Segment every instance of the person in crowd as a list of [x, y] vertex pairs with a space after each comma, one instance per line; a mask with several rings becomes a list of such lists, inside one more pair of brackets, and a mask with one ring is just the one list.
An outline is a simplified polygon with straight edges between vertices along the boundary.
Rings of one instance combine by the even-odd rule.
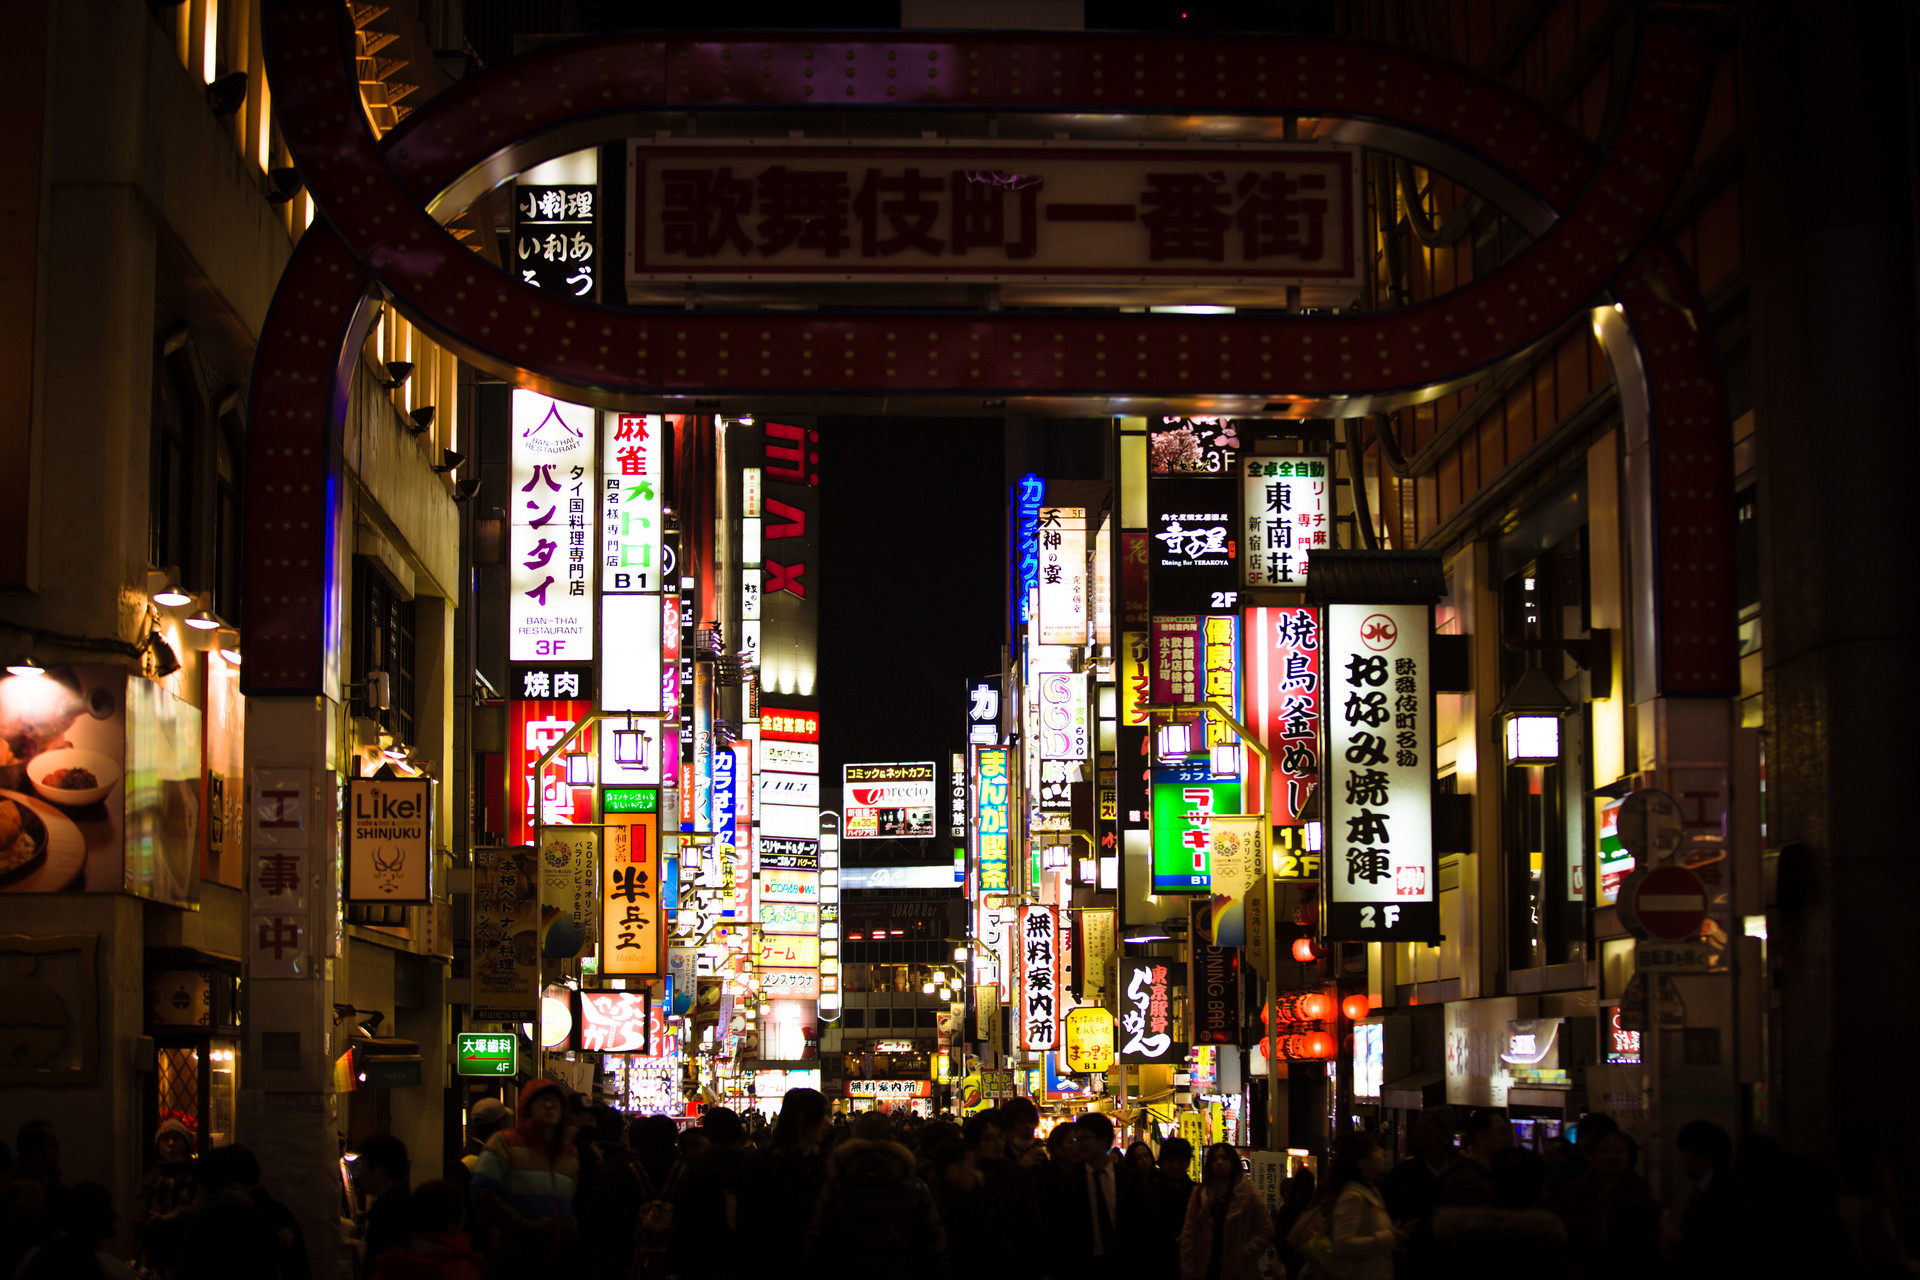
[[672, 1119], [666, 1115], [653, 1114], [636, 1117], [629, 1125], [628, 1142], [656, 1195], [664, 1192], [675, 1165], [677, 1154], [678, 1130]]
[[1004, 1101], [999, 1108], [1005, 1126], [1008, 1154], [1017, 1162], [1030, 1169], [1048, 1159], [1047, 1148], [1034, 1138], [1038, 1122], [1038, 1111], [1031, 1099], [1023, 1096], [1017, 1096]]
[[460, 1160], [462, 1182], [469, 1182], [487, 1142], [498, 1132], [513, 1121], [513, 1113], [504, 1102], [491, 1096], [475, 1101], [468, 1114], [467, 1131]]
[[1034, 1173], [1012, 1158], [1006, 1139], [1007, 1127], [1003, 1115], [996, 1111], [981, 1111], [967, 1117], [962, 1127], [962, 1140], [973, 1152], [975, 1168], [980, 1175], [980, 1186], [975, 1198], [981, 1220], [993, 1223], [1002, 1257], [1001, 1265], [1020, 1280], [1038, 1276], [1041, 1231]]
[[670, 1248], [671, 1270], [688, 1280], [729, 1280], [744, 1273], [740, 1239], [755, 1226], [741, 1214], [741, 1198], [749, 1154], [744, 1147], [745, 1127], [740, 1115], [727, 1107], [709, 1107], [703, 1114], [699, 1128], [704, 1140], [704, 1150], [688, 1167], [676, 1197]]
[[395, 1136], [382, 1134], [365, 1139], [359, 1146], [352, 1167], [353, 1183], [368, 1202], [360, 1230], [364, 1245], [362, 1257], [363, 1270], [369, 1273], [376, 1267], [381, 1253], [405, 1237], [407, 1230], [407, 1202], [410, 1195], [410, 1161], [405, 1145]]
[[27, 1185], [31, 1193], [37, 1194], [41, 1219], [50, 1224], [59, 1210], [59, 1201], [65, 1190], [61, 1179], [60, 1160], [60, 1145], [52, 1123], [43, 1119], [31, 1119], [22, 1124], [16, 1133], [15, 1154], [15, 1179]]
[[1426, 1274], [1438, 1280], [1480, 1280], [1484, 1277], [1526, 1275], [1531, 1280], [1569, 1280], [1573, 1273], [1566, 1232], [1559, 1218], [1544, 1208], [1548, 1196], [1546, 1161], [1532, 1150], [1511, 1147], [1494, 1156], [1491, 1200], [1486, 1206], [1468, 1205], [1439, 1208], [1433, 1217], [1431, 1249], [1425, 1261]]
[[571, 1206], [581, 1172], [577, 1148], [565, 1138], [568, 1107], [565, 1094], [555, 1081], [535, 1079], [521, 1088], [516, 1124], [495, 1134], [486, 1146], [471, 1182], [476, 1208], [492, 1222], [488, 1258], [497, 1277], [546, 1276], [578, 1268], [578, 1231]]
[[961, 1134], [958, 1126], [945, 1118], [921, 1124], [914, 1132], [912, 1145], [916, 1155], [916, 1165], [922, 1180], [931, 1185], [932, 1151], [949, 1141], [958, 1140]]
[[1125, 1162], [1139, 1173], [1149, 1186], [1154, 1185], [1160, 1176], [1155, 1155], [1151, 1145], [1144, 1141], [1136, 1140], [1127, 1147], [1124, 1158]]
[[[1350, 1280], [1388, 1280], [1393, 1275], [1394, 1256], [1412, 1232], [1412, 1223], [1394, 1224], [1377, 1187], [1390, 1168], [1390, 1157], [1371, 1132], [1355, 1131], [1343, 1134], [1336, 1144], [1321, 1200], [1321, 1213], [1301, 1219], [1288, 1243], [1307, 1255], [1311, 1264], [1323, 1270], [1344, 1269]], [[1304, 1241], [1299, 1237], [1310, 1224], [1314, 1228]]]
[[1503, 1112], [1491, 1109], [1476, 1109], [1468, 1117], [1462, 1130], [1460, 1154], [1444, 1176], [1439, 1203], [1450, 1206], [1471, 1205], [1489, 1205], [1492, 1201], [1492, 1163], [1499, 1152], [1513, 1146], [1512, 1125]]
[[50, 1228], [45, 1219], [41, 1191], [37, 1184], [18, 1178], [12, 1150], [4, 1141], [0, 1141], [0, 1277], [11, 1277], [22, 1255], [50, 1235]]
[[885, 1116], [868, 1111], [855, 1122], [852, 1139], [836, 1147], [829, 1160], [828, 1179], [805, 1236], [802, 1265], [820, 1275], [831, 1269], [871, 1280], [942, 1280], [948, 1275], [948, 1245], [938, 1207], [928, 1186], [917, 1176], [912, 1150], [891, 1138], [891, 1126]]
[[1893, 1170], [1882, 1147], [1870, 1129], [1855, 1126], [1839, 1133], [1833, 1151], [1840, 1184], [1836, 1206], [1860, 1276], [1873, 1278], [1912, 1275], [1920, 1271], [1920, 1265], [1909, 1257], [1905, 1245]]
[[1281, 1204], [1275, 1215], [1276, 1252], [1284, 1271], [1286, 1277], [1292, 1278], [1300, 1276], [1306, 1268], [1306, 1259], [1290, 1242], [1295, 1226], [1314, 1209], [1316, 1182], [1312, 1170], [1302, 1167], [1283, 1181], [1281, 1189]]
[[1008, 1263], [997, 1222], [987, 1215], [982, 1173], [976, 1167], [974, 1151], [960, 1138], [947, 1138], [931, 1152], [929, 1163], [932, 1189], [948, 1245], [951, 1274], [956, 1277], [984, 1277]]
[[473, 1248], [465, 1233], [457, 1229], [464, 1210], [459, 1184], [451, 1179], [429, 1181], [413, 1189], [407, 1205], [407, 1235], [383, 1253], [377, 1266], [368, 1273], [370, 1280], [482, 1280], [486, 1273], [486, 1262]]
[[776, 1123], [744, 1169], [740, 1210], [753, 1229], [744, 1242], [768, 1271], [777, 1270], [782, 1260], [790, 1260], [794, 1243], [803, 1240], [826, 1177], [826, 1157], [821, 1147], [829, 1128], [827, 1099], [818, 1090], [801, 1087], [786, 1091]]
[[1681, 1128], [1676, 1138], [1679, 1170], [1693, 1184], [1679, 1226], [1681, 1237], [1674, 1258], [1693, 1280], [1746, 1271], [1742, 1197], [1731, 1168], [1733, 1161], [1733, 1142], [1724, 1128], [1708, 1120], [1694, 1120]]
[[1391, 1219], [1396, 1222], [1412, 1221], [1415, 1225], [1395, 1270], [1405, 1280], [1426, 1275], [1425, 1260], [1431, 1243], [1432, 1219], [1442, 1197], [1442, 1187], [1454, 1160], [1454, 1114], [1449, 1106], [1438, 1105], [1424, 1108], [1414, 1120], [1409, 1137], [1411, 1154], [1394, 1167], [1381, 1184], [1382, 1198]]
[[1244, 1174], [1238, 1152], [1228, 1143], [1215, 1143], [1206, 1149], [1198, 1191], [1190, 1197], [1179, 1241], [1179, 1274], [1182, 1280], [1261, 1280], [1273, 1251], [1274, 1233], [1273, 1220], [1262, 1198]]
[[1556, 1198], [1563, 1187], [1589, 1170], [1587, 1154], [1600, 1139], [1619, 1130], [1619, 1126], [1611, 1116], [1604, 1113], [1588, 1113], [1574, 1125], [1574, 1140], [1566, 1151], [1551, 1150], [1547, 1152], [1548, 1188], [1549, 1203]]
[[141, 1260], [148, 1269], [166, 1274], [172, 1269], [195, 1191], [192, 1133], [180, 1119], [170, 1117], [159, 1126], [154, 1139], [156, 1162], [144, 1174], [134, 1199], [133, 1231], [141, 1247]]
[[1561, 1189], [1551, 1205], [1564, 1224], [1576, 1266], [1591, 1280], [1644, 1276], [1658, 1265], [1660, 1210], [1643, 1179], [1634, 1172], [1638, 1147], [1629, 1134], [1616, 1128], [1600, 1137], [1578, 1144], [1589, 1168]]
[[1150, 1245], [1151, 1211], [1148, 1186], [1138, 1172], [1114, 1157], [1112, 1120], [1103, 1113], [1090, 1111], [1053, 1131], [1065, 1134], [1057, 1153], [1049, 1134], [1050, 1157], [1056, 1169], [1041, 1192], [1051, 1239], [1048, 1251], [1055, 1280], [1074, 1280], [1078, 1277], [1131, 1277], [1143, 1271]]
[[110, 1193], [96, 1182], [80, 1182], [65, 1192], [54, 1221], [55, 1234], [49, 1242], [28, 1248], [14, 1275], [15, 1280], [133, 1280], [134, 1272], [104, 1246], [114, 1232], [116, 1216]]
[[576, 1215], [581, 1225], [581, 1242], [599, 1280], [626, 1280], [632, 1266], [635, 1224], [647, 1190], [639, 1166], [626, 1144], [626, 1122], [613, 1107], [597, 1106], [586, 1114], [592, 1125], [582, 1130], [575, 1141], [581, 1148], [582, 1171], [575, 1199]]
[[1172, 1277], [1180, 1268], [1180, 1243], [1189, 1205], [1196, 1185], [1190, 1175], [1193, 1152], [1192, 1143], [1178, 1136], [1162, 1140], [1150, 1188], [1149, 1254], [1151, 1275]]
[[259, 1162], [246, 1147], [231, 1145], [214, 1148], [195, 1164], [199, 1191], [183, 1235], [174, 1273], [185, 1280], [279, 1280], [281, 1245], [252, 1196], [260, 1175]]

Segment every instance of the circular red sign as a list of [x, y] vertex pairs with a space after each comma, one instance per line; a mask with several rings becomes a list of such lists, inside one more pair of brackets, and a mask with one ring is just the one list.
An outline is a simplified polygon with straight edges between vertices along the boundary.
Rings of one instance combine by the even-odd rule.
[[1384, 614], [1369, 615], [1362, 623], [1360, 630], [1360, 639], [1367, 648], [1376, 652], [1382, 652], [1392, 647], [1398, 638], [1397, 625], [1392, 618]]
[[1684, 868], [1670, 866], [1651, 869], [1633, 890], [1633, 913], [1651, 938], [1673, 941], [1688, 939], [1697, 935], [1705, 918], [1707, 906], [1707, 892], [1704, 884], [1696, 874]]

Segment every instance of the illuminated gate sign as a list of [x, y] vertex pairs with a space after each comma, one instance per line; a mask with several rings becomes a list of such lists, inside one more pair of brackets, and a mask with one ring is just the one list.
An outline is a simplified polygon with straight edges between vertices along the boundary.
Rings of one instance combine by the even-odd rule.
[[633, 282], [729, 278], [839, 281], [860, 276], [945, 281], [964, 278], [1075, 282], [1358, 283], [1358, 159], [1352, 149], [1329, 146], [1147, 151], [1017, 146], [823, 148], [817, 145], [665, 146], [650, 138], [630, 142], [632, 219], [627, 278]]
[[510, 661], [529, 662], [558, 659], [586, 662], [593, 658], [593, 578], [588, 556], [587, 532], [595, 510], [595, 411], [517, 388], [511, 394], [511, 520], [509, 540]]
[[1305, 584], [1311, 550], [1331, 546], [1329, 461], [1324, 458], [1242, 457], [1245, 553], [1242, 557], [1243, 584], [1250, 586], [1298, 587]]
[[1324, 875], [1328, 901], [1326, 937], [1356, 941], [1430, 940], [1440, 936], [1432, 843], [1433, 723], [1429, 662], [1430, 606], [1331, 604], [1326, 615], [1327, 824]]

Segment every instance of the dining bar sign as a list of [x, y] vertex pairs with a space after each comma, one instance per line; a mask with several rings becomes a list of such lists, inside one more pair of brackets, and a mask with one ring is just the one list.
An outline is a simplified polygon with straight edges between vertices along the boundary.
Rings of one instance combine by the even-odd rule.
[[761, 142], [748, 146], [663, 146], [652, 137], [630, 141], [629, 281], [890, 279], [935, 281], [1008, 279], [1128, 283], [1190, 281], [1273, 284], [1357, 284], [1359, 280], [1358, 164], [1356, 150], [1333, 145], [1155, 150], [1036, 146], [940, 146], [828, 147]]

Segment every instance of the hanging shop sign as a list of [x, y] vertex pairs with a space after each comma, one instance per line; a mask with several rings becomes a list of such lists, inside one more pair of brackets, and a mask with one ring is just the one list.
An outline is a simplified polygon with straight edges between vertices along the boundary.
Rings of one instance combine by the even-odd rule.
[[1007, 748], [973, 746], [974, 844], [976, 853], [977, 887], [981, 893], [1005, 893], [1009, 887], [1010, 852], [1009, 847], [1010, 804]]
[[517, 388], [511, 394], [511, 521], [509, 535], [509, 660], [517, 663], [559, 659], [584, 662], [593, 659], [593, 581], [588, 556], [587, 530], [594, 510], [595, 447], [594, 410]]
[[1326, 937], [1346, 941], [1429, 941], [1440, 936], [1432, 833], [1433, 721], [1429, 663], [1430, 605], [1331, 604], [1326, 611], [1327, 732]]
[[762, 902], [818, 903], [820, 899], [819, 871], [767, 869], [760, 872], [759, 889]]
[[[811, 936], [795, 934], [776, 935], [764, 932], [759, 937], [754, 962], [757, 966], [787, 968], [818, 967], [820, 960], [820, 948], [817, 932]], [[786, 906], [791, 904], [773, 904], [777, 906]]]
[[785, 837], [767, 837], [763, 835], [757, 843], [757, 870], [788, 869], [818, 871], [820, 867], [821, 840], [817, 838]]
[[1192, 986], [1190, 1006], [1192, 1022], [1192, 1043], [1198, 1045], [1238, 1044], [1239, 1039], [1240, 990], [1239, 985], [1240, 950], [1236, 945], [1214, 945], [1209, 940], [1217, 926], [1215, 906], [1203, 900], [1196, 900], [1190, 904], [1190, 925]]
[[782, 804], [817, 808], [821, 796], [818, 774], [776, 773], [762, 771], [759, 784], [759, 799], [762, 804]]
[[1212, 820], [1209, 863], [1210, 939], [1218, 947], [1241, 947], [1247, 944], [1246, 906], [1255, 881], [1266, 870], [1268, 821], [1264, 815], [1244, 816], [1215, 815]]
[[510, 699], [527, 700], [592, 700], [595, 696], [594, 668], [591, 664], [516, 663], [509, 665], [507, 695]]
[[819, 905], [790, 902], [761, 900], [757, 905], [758, 923], [763, 934], [811, 935], [817, 943], [821, 926], [821, 911]]
[[1322, 701], [1321, 634], [1318, 610], [1310, 607], [1253, 608], [1247, 611], [1248, 695], [1252, 726], [1268, 748], [1271, 763], [1266, 808], [1274, 826], [1289, 827], [1306, 822], [1320, 777], [1319, 733]]
[[1214, 779], [1206, 762], [1154, 768], [1152, 834], [1153, 856], [1153, 893], [1209, 892], [1213, 817], [1217, 814], [1236, 814], [1240, 811], [1241, 784]]
[[971, 678], [966, 681], [965, 692], [967, 707], [968, 743], [992, 746], [1000, 741], [1000, 677], [996, 676]]
[[1058, 914], [1054, 907], [1042, 904], [1027, 904], [1019, 907], [1014, 944], [1021, 1048], [1030, 1051], [1056, 1049], [1059, 1037], [1061, 957]]
[[1014, 485], [1011, 502], [1013, 571], [1010, 577], [1014, 592], [1012, 614], [1022, 630], [1030, 623], [1039, 584], [1039, 521], [1045, 486], [1044, 479], [1029, 472]]
[[930, 1097], [932, 1093], [932, 1082], [928, 1080], [874, 1079], [849, 1079], [846, 1084], [846, 1096], [853, 1098], [868, 1098], [880, 1100], [905, 1100]]
[[604, 594], [600, 600], [603, 651], [599, 705], [606, 712], [657, 713], [663, 709], [661, 672], [663, 619], [661, 597], [653, 594]]
[[761, 720], [761, 738], [768, 741], [817, 744], [819, 740], [819, 714], [813, 710], [777, 708], [763, 705]]
[[645, 991], [583, 991], [579, 993], [580, 1018], [578, 1044], [581, 1051], [655, 1056], [654, 1013], [650, 1006], [650, 994]]
[[1072, 774], [1076, 763], [1063, 759], [1042, 759], [1039, 763], [1038, 785], [1036, 795], [1037, 807], [1043, 814], [1065, 814], [1071, 812], [1073, 795]]
[[1112, 908], [1085, 908], [1077, 911], [1078, 923], [1073, 939], [1077, 954], [1074, 972], [1080, 1000], [1085, 1003], [1110, 1004], [1114, 970], [1113, 961], [1118, 948], [1118, 911]]
[[608, 412], [602, 413], [601, 488], [601, 590], [603, 594], [658, 593], [662, 588], [662, 496], [664, 439], [661, 415]]
[[1038, 583], [1039, 643], [1045, 645], [1085, 645], [1088, 637], [1088, 596], [1085, 509], [1080, 507], [1042, 507], [1039, 513], [1038, 537], [1040, 566]]
[[540, 758], [592, 712], [591, 703], [575, 700], [516, 700], [509, 704], [509, 741], [510, 793], [509, 840], [513, 843], [531, 843], [534, 825], [586, 824], [595, 821], [596, 804], [593, 786], [568, 784], [565, 755], [576, 751], [592, 755], [598, 726], [590, 725], [574, 736], [566, 750], [556, 755], [536, 778]]
[[522, 281], [542, 289], [579, 298], [596, 298], [598, 263], [597, 186], [588, 184], [533, 185], [514, 183], [513, 244], [513, 267]]
[[954, 752], [950, 754], [949, 767], [948, 800], [948, 837], [955, 841], [965, 841], [968, 830], [968, 774], [966, 758], [964, 752]]
[[539, 1007], [539, 927], [537, 851], [532, 845], [473, 849], [472, 954], [472, 1017], [478, 1021], [522, 1022], [532, 1020]]
[[769, 741], [763, 737], [760, 746], [760, 766], [762, 773], [788, 773], [817, 776], [819, 769], [819, 748], [817, 743], [805, 742]]
[[934, 838], [935, 766], [930, 762], [911, 763], [853, 764], [843, 765], [844, 837], [850, 839], [893, 838]]
[[1114, 1063], [1114, 1017], [1106, 1008], [1080, 1007], [1070, 1011], [1065, 1018], [1066, 1064], [1068, 1072], [1079, 1074], [1097, 1073], [1109, 1071]]
[[632, 232], [626, 269], [630, 283], [728, 279], [811, 281], [880, 278], [896, 281], [1015, 280], [1032, 282], [1358, 284], [1357, 152], [1329, 145], [1153, 151], [973, 144], [958, 149], [905, 142], [854, 148], [796, 144], [659, 146], [652, 137], [630, 142]]
[[659, 809], [659, 791], [655, 788], [628, 788], [606, 787], [601, 790], [603, 813], [657, 813]]
[[1304, 587], [1311, 551], [1329, 547], [1332, 529], [1330, 464], [1326, 458], [1242, 457], [1241, 462], [1244, 544], [1243, 581], [1246, 586]]
[[714, 750], [712, 765], [712, 829], [720, 838], [731, 840], [736, 825], [737, 800], [738, 758], [729, 748], [722, 747]]
[[1040, 712], [1039, 719], [1040, 756], [1042, 761], [1082, 762], [1090, 758], [1092, 744], [1088, 688], [1088, 673], [1045, 671], [1037, 674]]
[[665, 931], [661, 888], [658, 815], [641, 813], [608, 814], [605, 823], [601, 883], [601, 939], [598, 971], [609, 976], [654, 976], [663, 973]]
[[397, 779], [355, 778], [349, 779], [346, 864], [348, 902], [419, 903], [431, 901], [430, 874], [434, 851], [432, 836], [433, 796], [429, 778]]
[[1185, 984], [1185, 964], [1150, 958], [1122, 957], [1119, 962], [1120, 1006], [1117, 1061], [1131, 1065], [1175, 1063], [1185, 1059], [1188, 1046], [1177, 1038], [1171, 1007], [1173, 993]]
[[1174, 417], [1152, 419], [1149, 431], [1149, 470], [1153, 477], [1202, 477], [1227, 480], [1234, 476], [1241, 446], [1240, 425], [1236, 420], [1214, 417]]
[[1210, 480], [1171, 478], [1149, 482], [1149, 591], [1154, 609], [1171, 613], [1233, 610], [1238, 605], [1240, 544], [1235, 534], [1236, 488]]
[[820, 970], [814, 968], [796, 969], [778, 969], [767, 968], [758, 970], [761, 994], [770, 999], [819, 1000], [822, 994], [822, 982]]
[[[818, 568], [819, 561], [820, 431], [812, 417], [762, 423], [764, 484], [759, 604], [759, 689], [778, 698], [812, 698], [817, 692], [819, 611]], [[818, 717], [813, 711], [804, 713], [813, 728], [805, 737], [766, 733], [764, 706], [762, 737], [778, 737], [784, 740], [817, 741]], [[741, 425], [729, 424], [730, 440]]]
[[[1214, 702], [1239, 719], [1238, 641], [1239, 621], [1235, 614], [1154, 617], [1152, 635], [1152, 697], [1157, 704]], [[1214, 717], [1208, 717], [1206, 747], [1236, 740], [1230, 727]]]
[[517, 1072], [517, 1037], [508, 1033], [489, 1032], [471, 1033], [456, 1033], [456, 1074], [460, 1076], [512, 1078]]

